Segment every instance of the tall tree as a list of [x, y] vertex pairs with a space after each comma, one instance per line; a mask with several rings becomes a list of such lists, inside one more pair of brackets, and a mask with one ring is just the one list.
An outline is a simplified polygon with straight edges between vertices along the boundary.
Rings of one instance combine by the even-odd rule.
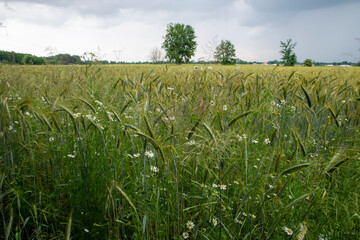
[[171, 23], [167, 25], [167, 33], [164, 38], [164, 42], [162, 47], [166, 52], [166, 57], [170, 62], [174, 62], [177, 64], [185, 63], [189, 62], [190, 58], [194, 56], [197, 44], [195, 40], [196, 37], [194, 29], [189, 25], [179, 24], [180, 23], [175, 24]]
[[222, 40], [221, 42], [216, 48], [214, 55], [215, 59], [222, 64], [226, 65], [227, 64], [235, 64], [236, 60], [235, 59], [236, 55], [235, 52], [235, 48], [233, 44], [228, 40]]
[[296, 55], [293, 51], [297, 43], [296, 42], [294, 43], [293, 44], [292, 39], [287, 39], [286, 42], [284, 42], [280, 41], [280, 45], [281, 49], [280, 53], [282, 54], [282, 58], [280, 58], [284, 61], [284, 65], [287, 66], [294, 66], [297, 60], [297, 56]]

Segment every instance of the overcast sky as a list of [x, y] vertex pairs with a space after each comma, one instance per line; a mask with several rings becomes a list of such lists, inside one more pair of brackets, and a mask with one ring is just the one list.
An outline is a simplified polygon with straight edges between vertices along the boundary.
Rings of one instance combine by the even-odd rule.
[[235, 45], [237, 57], [244, 60], [264, 61], [280, 59], [280, 42], [290, 38], [297, 43], [295, 50], [299, 61], [309, 58], [318, 61], [330, 62], [337, 61], [347, 61], [356, 62], [360, 61], [360, 0], [354, 0], [166, 0], [30, 0], [0, 0], [0, 50], [13, 51], [45, 56], [51, 53], [67, 53], [81, 55], [85, 52], [98, 52], [103, 59], [121, 61], [146, 61], [152, 48], [161, 47], [168, 23], [182, 23], [191, 25], [195, 31], [198, 45], [194, 59], [207, 58], [206, 46], [216, 35], [218, 40], [229, 40]]

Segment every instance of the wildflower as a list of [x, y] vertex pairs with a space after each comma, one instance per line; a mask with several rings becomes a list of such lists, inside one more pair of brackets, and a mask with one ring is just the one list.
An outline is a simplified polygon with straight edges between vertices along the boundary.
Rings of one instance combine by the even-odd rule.
[[244, 212], [241, 214], [246, 217], [247, 217], [247, 214]]
[[187, 228], [191, 230], [193, 228], [194, 228], [195, 225], [194, 224], [192, 221], [188, 221], [186, 224]]
[[215, 103], [212, 99], [210, 102], [211, 107], [212, 106], [216, 105], [215, 104]]
[[197, 70], [199, 68], [196, 66], [194, 66], [194, 70]]
[[213, 69], [212, 66], [208, 66], [208, 70], [212, 70]]
[[13, 130], [13, 126], [10, 125], [8, 128], [10, 131]]
[[156, 108], [156, 111], [160, 113], [163, 111], [159, 108]]
[[176, 117], [172, 116], [171, 115], [170, 120], [174, 121], [176, 119], [174, 118]]
[[248, 137], [246, 136], [248, 135], [244, 134], [241, 136], [245, 139]]
[[293, 235], [293, 231], [290, 229], [284, 226], [282, 229], [289, 235]]
[[273, 185], [269, 184], [269, 188], [273, 188]]
[[254, 165], [254, 168], [257, 169], [259, 167], [256, 165]]
[[175, 89], [171, 87], [167, 87], [167, 89], [171, 91]]
[[73, 158], [75, 158], [75, 155], [71, 154], [68, 154], [68, 157]]
[[30, 112], [26, 111], [28, 112], [25, 112], [25, 115], [30, 116]]
[[327, 238], [322, 234], [319, 235], [319, 240], [328, 240], [328, 238]]
[[151, 171], [157, 173], [155, 172], [159, 172], [159, 169], [155, 166], [151, 166], [150, 169]]
[[294, 198], [290, 195], [288, 195], [288, 198], [290, 199]]
[[221, 190], [226, 190], [226, 185], [221, 184], [220, 187]]
[[194, 139], [193, 139], [186, 144], [190, 145], [195, 145], [196, 143]]
[[257, 217], [253, 214], [251, 214], [251, 217], [254, 219]]
[[238, 220], [238, 222], [236, 223], [243, 224], [243, 222]]
[[101, 101], [95, 100], [95, 103], [99, 104], [101, 106], [104, 104], [100, 102]]
[[227, 111], [228, 110], [228, 106], [227, 105], [223, 105], [223, 111]]
[[89, 230], [85, 228], [84, 231], [88, 233], [89, 231]]
[[212, 183], [212, 187], [217, 188], [218, 186], [218, 185], [214, 183], [213, 185]]
[[103, 130], [104, 128], [100, 123], [96, 123], [96, 124], [99, 128]]
[[236, 136], [239, 141], [242, 141], [243, 139], [243, 137], [239, 135]]
[[87, 114], [86, 116], [90, 121], [92, 118], [93, 117], [89, 114]]
[[205, 71], [205, 67], [201, 67], [202, 72], [204, 69]]
[[80, 117], [81, 113], [77, 113], [72, 115], [74, 116], [72, 117], [76, 118]]
[[252, 140], [253, 143], [257, 144], [258, 142], [258, 140]]
[[183, 232], [182, 236], [183, 236], [184, 239], [188, 239], [189, 237], [189, 233], [187, 232]]
[[270, 144], [271, 142], [269, 138], [266, 138], [264, 142], [266, 143], [264, 144]]
[[347, 102], [344, 100], [342, 100], [342, 103], [345, 104]]
[[54, 137], [50, 137], [49, 139], [50, 143], [52, 141], [54, 141]]
[[214, 219], [213, 217], [212, 222], [215, 227], [218, 223], [217, 219], [215, 218]]
[[138, 158], [140, 155], [141, 154], [137, 153], [133, 155], [134, 158]]
[[146, 156], [149, 158], [153, 158], [154, 157], [154, 153], [150, 150], [151, 151], [146, 151], [145, 153], [145, 157]]
[[286, 103], [286, 101], [285, 100], [281, 100], [281, 104], [285, 105]]
[[235, 184], [237, 184], [238, 186], [239, 182], [235, 180], [234, 183]]

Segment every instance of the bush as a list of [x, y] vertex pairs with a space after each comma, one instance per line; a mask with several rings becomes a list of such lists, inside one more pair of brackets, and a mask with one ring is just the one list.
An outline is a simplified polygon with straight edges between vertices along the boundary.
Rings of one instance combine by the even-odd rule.
[[304, 62], [304, 66], [311, 67], [313, 66], [313, 61], [310, 59], [306, 59]]

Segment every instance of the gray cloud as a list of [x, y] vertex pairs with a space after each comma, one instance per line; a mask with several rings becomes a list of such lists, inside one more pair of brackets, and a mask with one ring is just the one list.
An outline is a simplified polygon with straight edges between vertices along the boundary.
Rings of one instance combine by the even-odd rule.
[[[202, 57], [201, 52], [202, 46], [210, 39], [217, 34], [220, 39], [228, 39], [234, 43], [239, 57], [246, 60], [255, 60], [262, 61], [280, 58], [279, 49], [279, 42], [292, 37], [298, 44], [295, 50], [301, 62], [304, 58], [312, 58], [319, 61], [326, 61], [353, 60], [360, 57], [359, 46], [355, 38], [360, 36], [358, 25], [360, 21], [360, 16], [357, 12], [360, 7], [360, 2], [356, 0], [337, 1], [333, 0], [188, 0], [181, 1], [177, 0], [106, 0], [102, 1], [94, 0], [0, 0], [0, 21], [9, 28], [9, 38], [15, 36], [5, 44], [0, 40], [1, 46], [10, 47], [13, 42], [19, 42], [17, 46], [26, 47], [24, 39], [32, 42], [41, 44], [45, 47], [51, 45], [62, 51], [72, 53], [79, 53], [87, 49], [105, 45], [106, 51], [111, 52], [115, 49], [122, 49], [124, 57], [129, 60], [143, 60], [147, 50], [161, 45], [167, 24], [171, 22], [178, 22], [192, 25], [195, 30], [199, 44], [196, 58]], [[23, 30], [30, 30], [26, 36]], [[60, 38], [69, 40], [59, 42]], [[38, 46], [33, 44], [32, 50]], [[86, 44], [81, 39], [86, 39]]]
[[191, 11], [196, 12], [217, 11], [227, 6], [233, 2], [233, 0], [224, 1], [214, 0], [197, 0], [199, 1], [187, 0], [180, 1], [176, 0], [155, 0], [151, 1], [135, 0], [119, 0], [121, 1], [113, 0], [106, 0], [102, 1], [94, 0], [60, 0], [56, 1], [38, 0], [8, 0], [4, 2], [11, 7], [11, 3], [16, 3], [41, 4], [63, 8], [71, 8], [84, 15], [92, 15], [104, 17], [116, 15], [120, 9], [134, 9], [145, 12], [150, 11], [160, 11], [164, 10], [172, 12], [186, 12]]
[[358, 2], [358, 0], [290, 0], [292, 1], [286, 0], [271, 0], [273, 1], [265, 0], [244, 0], [249, 5], [255, 10], [261, 12], [271, 12], [275, 13], [284, 12], [295, 12], [311, 10], [322, 9], [342, 5], [350, 3]]

